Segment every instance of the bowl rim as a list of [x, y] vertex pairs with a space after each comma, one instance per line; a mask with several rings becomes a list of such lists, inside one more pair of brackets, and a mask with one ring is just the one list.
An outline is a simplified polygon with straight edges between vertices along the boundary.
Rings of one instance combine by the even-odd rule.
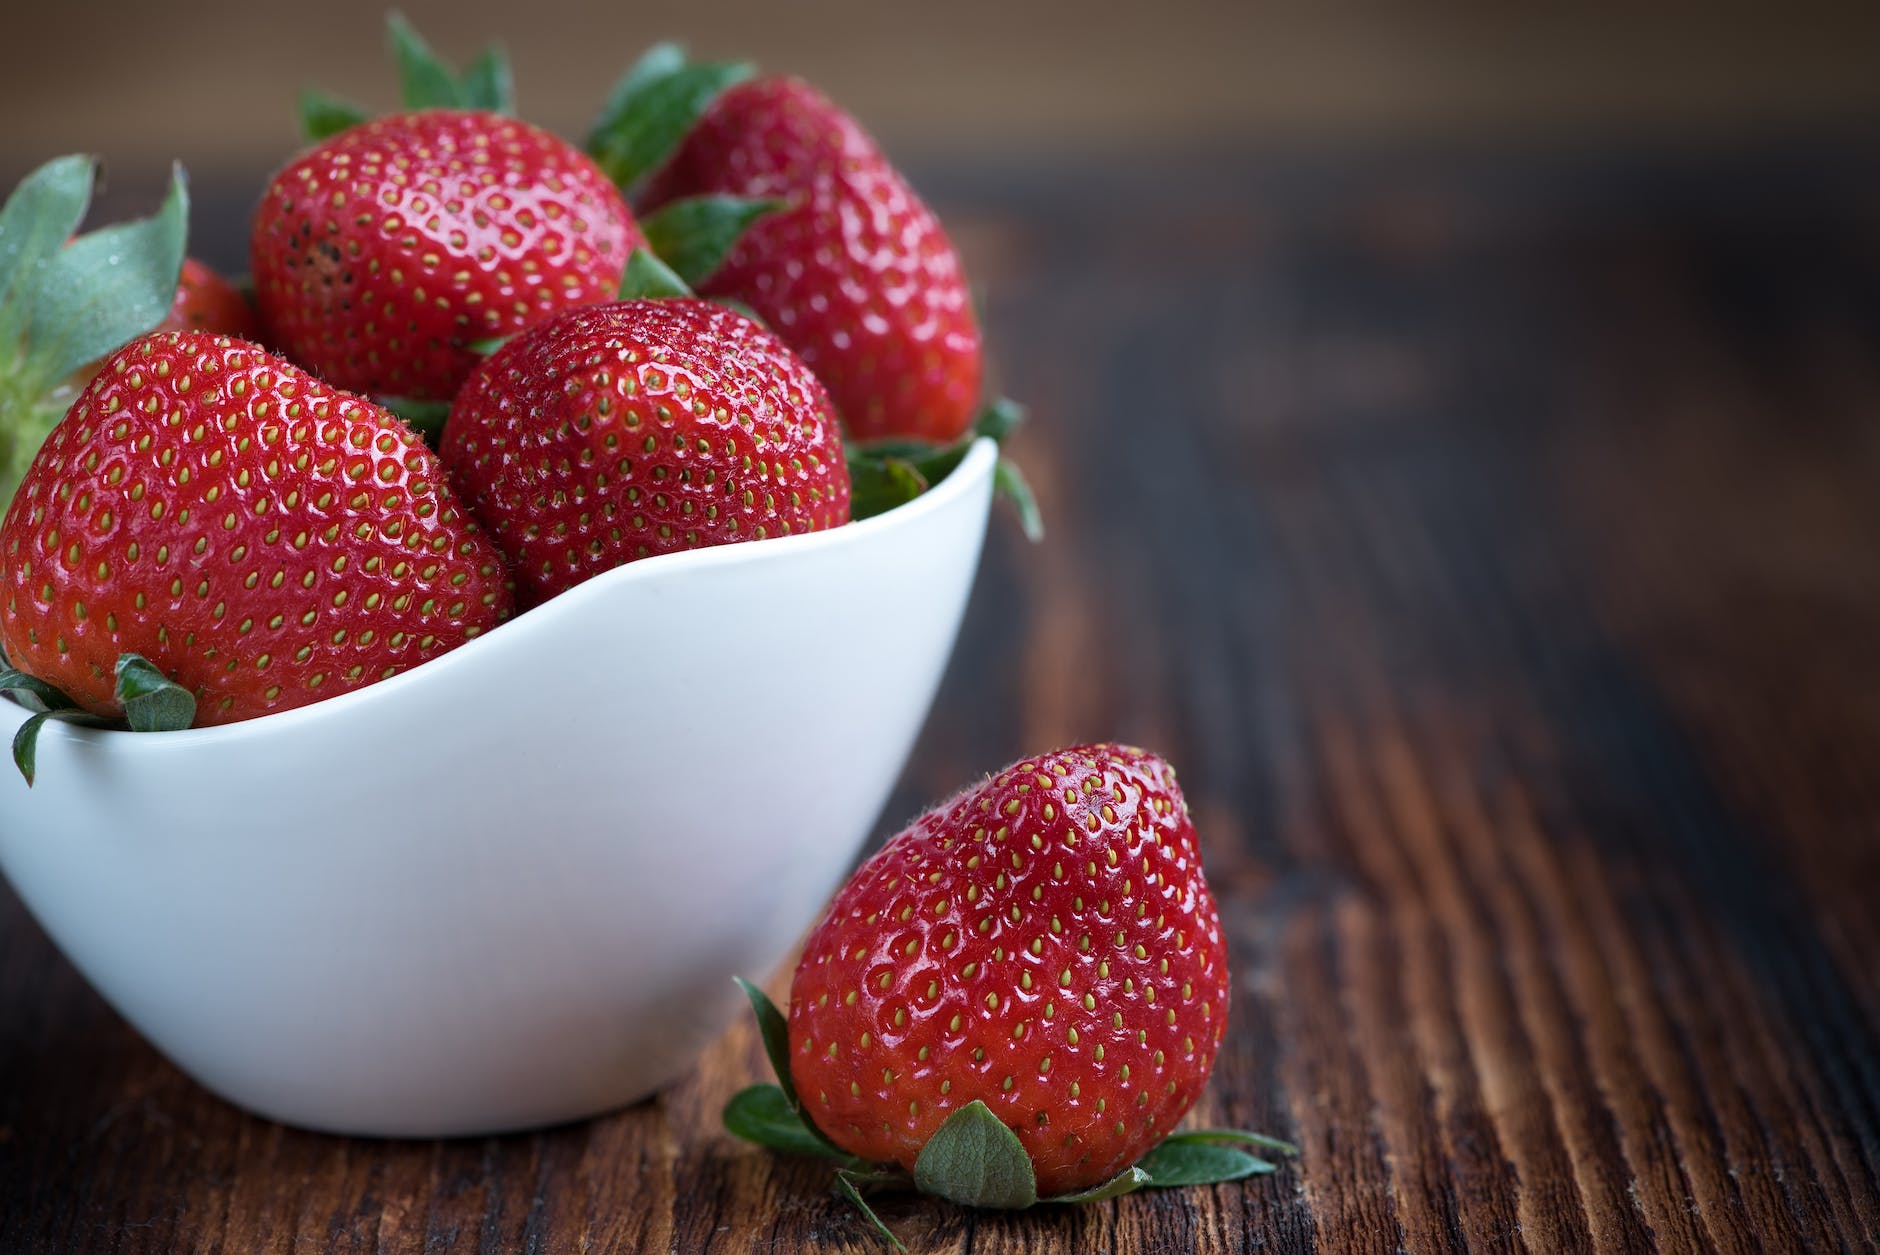
[[[231, 738], [292, 729], [309, 721], [347, 717], [355, 707], [371, 702], [391, 700], [412, 684], [432, 682], [442, 668], [459, 667], [492, 648], [490, 641], [513, 641], [523, 626], [580, 611], [586, 601], [613, 596], [635, 583], [683, 576], [687, 573], [775, 560], [794, 554], [863, 543], [880, 533], [909, 525], [945, 508], [989, 478], [999, 457], [998, 443], [989, 437], [976, 438], [959, 464], [944, 478], [915, 499], [873, 516], [829, 529], [673, 552], [628, 562], [589, 579], [449, 651], [387, 679], [299, 707], [233, 723], [152, 734], [48, 720], [44, 730], [102, 750], [109, 748], [209, 746]], [[8, 693], [0, 695], [0, 734], [9, 738], [33, 713]]]

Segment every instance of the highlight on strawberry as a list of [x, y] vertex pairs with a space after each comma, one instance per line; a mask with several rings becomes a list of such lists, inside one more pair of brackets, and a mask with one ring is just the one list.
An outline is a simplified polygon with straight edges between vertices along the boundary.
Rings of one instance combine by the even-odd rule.
[[1273, 1172], [1277, 1165], [1251, 1151], [1297, 1154], [1286, 1141], [1241, 1130], [1179, 1127], [1205, 1086], [1226, 1028], [1229, 986], [1225, 947], [1188, 810], [1170, 765], [1154, 754], [1121, 745], [1085, 745], [1023, 759], [917, 818], [855, 872], [810, 935], [792, 981], [787, 1016], [744, 980], [777, 1081], [736, 1094], [723, 1113], [730, 1132], [773, 1149], [834, 1160], [836, 1186], [895, 1247], [900, 1244], [864, 1200], [863, 1190], [909, 1188], [971, 1206], [1006, 1209], [1107, 1199], [1140, 1189], [1209, 1184]]

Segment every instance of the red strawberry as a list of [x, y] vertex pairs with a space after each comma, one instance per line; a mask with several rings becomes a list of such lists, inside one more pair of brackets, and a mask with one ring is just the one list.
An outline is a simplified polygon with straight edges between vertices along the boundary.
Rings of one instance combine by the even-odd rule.
[[715, 193], [784, 200], [786, 207], [757, 221], [698, 290], [704, 295], [732, 297], [748, 304], [806, 361], [827, 386], [849, 434], [860, 441], [891, 436], [947, 442], [963, 434], [976, 413], [981, 385], [981, 337], [956, 253], [940, 223], [856, 122], [806, 83], [788, 77], [767, 77], [735, 85], [718, 96], [648, 186], [644, 207], [650, 210], [678, 197]]
[[42, 446], [0, 527], [0, 644], [15, 666], [61, 689], [87, 711], [117, 715], [112, 670], [122, 654], [138, 653], [198, 697], [200, 725], [227, 723], [291, 708], [379, 681], [447, 651], [503, 621], [512, 602], [499, 556], [460, 508], [435, 457], [405, 427], [367, 401], [339, 391], [250, 343], [193, 331], [140, 338], [111, 356]]
[[1023, 760], [917, 819], [855, 873], [809, 938], [792, 985], [788, 1024], [789, 1070], [805, 1114], [834, 1144], [862, 1159], [913, 1168], [923, 1147], [950, 1115], [978, 1099], [1016, 1134], [1034, 1165], [1038, 1195], [1066, 1194], [1112, 1179], [1173, 1131], [1207, 1082], [1226, 1022], [1229, 977], [1215, 904], [1202, 875], [1196, 836], [1172, 769], [1157, 756], [1131, 748], [1095, 744]]
[[257, 296], [269, 334], [282, 351], [338, 387], [417, 400], [449, 400], [477, 361], [473, 343], [513, 333], [563, 308], [612, 299], [640, 231], [616, 189], [587, 157], [554, 135], [508, 117], [478, 111], [430, 110], [384, 117], [343, 131], [308, 151], [274, 177], [258, 209], [251, 244]]
[[477, 368], [453, 404], [440, 454], [473, 509], [513, 562], [523, 603], [535, 604], [621, 563], [656, 554], [839, 526], [849, 519], [849, 484], [839, 433], [822, 387], [803, 363], [766, 329], [720, 304], [693, 299], [631, 301], [565, 311], [509, 342]]
[[174, 303], [168, 316], [155, 330], [192, 330], [230, 336], [252, 341], [259, 338], [260, 330], [257, 315], [249, 299], [231, 282], [197, 259], [192, 257], [183, 260]]

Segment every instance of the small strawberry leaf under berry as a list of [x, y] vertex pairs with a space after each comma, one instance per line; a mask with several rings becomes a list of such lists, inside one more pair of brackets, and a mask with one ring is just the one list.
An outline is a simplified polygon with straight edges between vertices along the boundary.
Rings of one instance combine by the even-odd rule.
[[680, 46], [662, 43], [649, 50], [615, 85], [588, 137], [586, 151], [625, 194], [630, 194], [669, 156], [693, 124], [725, 89], [754, 75], [754, 67], [745, 62], [688, 63]]
[[0, 693], [11, 693], [18, 702], [34, 713], [40, 713], [75, 709], [77, 704], [51, 684], [6, 665], [0, 665]]
[[136, 654], [124, 654], [116, 665], [118, 701], [122, 704], [131, 730], [138, 733], [187, 730], [194, 722], [197, 703], [194, 693], [170, 679], [146, 659]]
[[1108, 1181], [1079, 1192], [1042, 1198], [1039, 1202], [1055, 1204], [1077, 1204], [1100, 1201], [1122, 1196], [1153, 1184], [1150, 1175], [1138, 1167], [1131, 1167]]
[[786, 1153], [835, 1159], [849, 1166], [865, 1168], [863, 1164], [826, 1141], [815, 1129], [804, 1122], [791, 1098], [777, 1085], [761, 1084], [748, 1087], [734, 1096], [723, 1110], [722, 1117], [727, 1130], [746, 1140]]
[[1276, 1171], [1276, 1165], [1227, 1146], [1214, 1143], [1171, 1139], [1155, 1147], [1136, 1166], [1149, 1175], [1149, 1188], [1170, 1188], [1221, 1183]]
[[88, 205], [97, 166], [87, 155], [55, 159], [26, 177], [0, 210], [0, 508], [2, 512], [42, 443], [71, 401], [72, 373], [162, 323], [175, 299], [185, 251], [188, 199], [182, 168], [175, 168], [168, 196], [156, 215], [73, 237]]
[[1015, 1134], [983, 1102], [976, 1100], [956, 1110], [930, 1137], [917, 1158], [913, 1173], [915, 1185], [923, 1192], [966, 1205], [994, 1209], [1024, 1209], [1038, 1202], [1035, 1173], [1029, 1156]]
[[368, 114], [361, 108], [315, 88], [305, 88], [299, 94], [299, 108], [302, 134], [308, 141], [319, 142], [368, 120]]
[[620, 300], [649, 299], [667, 299], [691, 297], [693, 292], [686, 282], [658, 257], [644, 248], [636, 248], [632, 253], [625, 268], [619, 290]]
[[784, 206], [783, 200], [710, 194], [678, 199], [639, 220], [650, 248], [690, 285], [699, 285], [721, 265], [746, 230], [761, 217]]
[[477, 109], [513, 114], [515, 109], [512, 77], [505, 54], [499, 46], [491, 45], [465, 74], [460, 75], [434, 51], [401, 12], [394, 10], [387, 17], [388, 42], [400, 74], [402, 104], [407, 111], [434, 108]]
[[1267, 1149], [1288, 1157], [1297, 1157], [1301, 1152], [1298, 1146], [1282, 1139], [1250, 1131], [1230, 1128], [1201, 1128], [1181, 1130], [1171, 1135], [1168, 1141], [1178, 1143], [1203, 1142], [1231, 1144], [1247, 1144]]
[[859, 1186], [864, 1183], [862, 1178], [845, 1170], [839, 1170], [836, 1175], [836, 1188], [866, 1219], [876, 1231], [878, 1235], [896, 1250], [905, 1251], [905, 1246], [872, 1209], [860, 1192]]

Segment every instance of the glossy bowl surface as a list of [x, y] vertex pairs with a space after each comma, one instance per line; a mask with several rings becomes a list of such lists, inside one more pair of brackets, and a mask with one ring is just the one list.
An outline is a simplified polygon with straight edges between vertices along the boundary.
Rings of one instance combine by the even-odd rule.
[[[765, 976], [781, 961], [852, 863], [893, 785], [930, 706], [958, 630], [983, 542], [997, 449], [982, 440], [953, 474], [912, 504], [836, 530], [653, 558], [612, 571], [409, 673], [321, 704], [230, 726], [148, 736], [51, 725], [39, 744], [37, 786], [0, 770], [0, 867], [37, 919], [104, 997], [182, 1069], [231, 1102], [286, 1123], [346, 1133], [410, 1136], [484, 1134], [580, 1118], [642, 1098], [684, 1070], [738, 1007], [732, 975]], [[27, 714], [0, 699], [0, 744]]]

